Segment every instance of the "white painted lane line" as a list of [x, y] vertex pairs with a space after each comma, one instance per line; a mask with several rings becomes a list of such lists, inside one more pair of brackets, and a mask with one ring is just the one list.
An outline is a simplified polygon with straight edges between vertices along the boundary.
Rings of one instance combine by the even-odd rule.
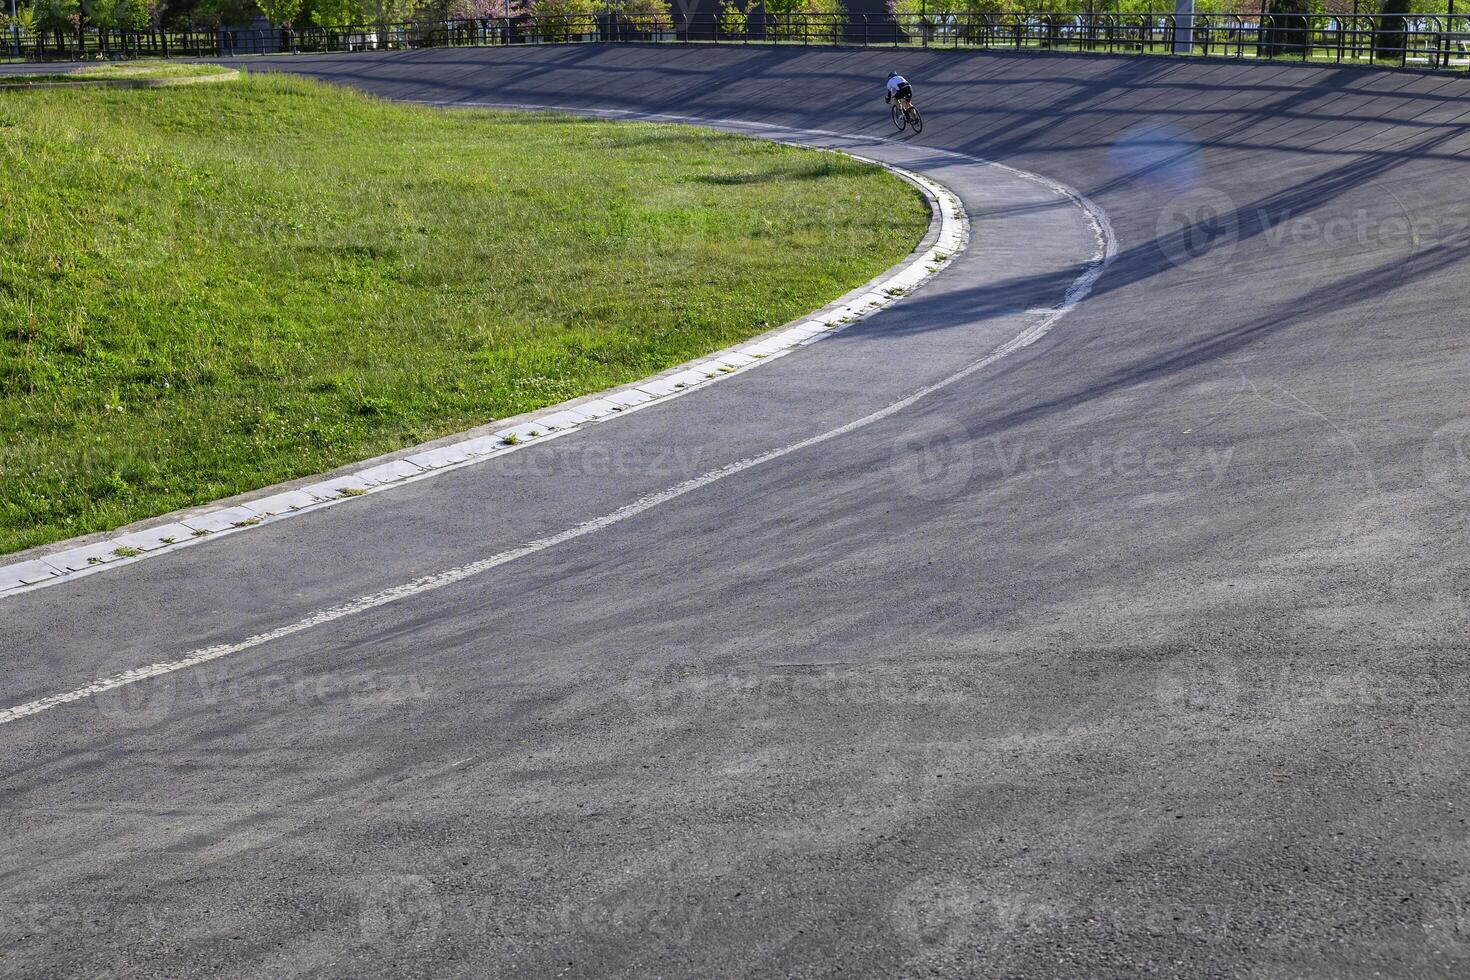
[[235, 642], [206, 647], [178, 659], [141, 666], [70, 691], [35, 700], [0, 711], [1, 725], [151, 678], [201, 665], [407, 598], [431, 592], [617, 524], [718, 481], [856, 431], [890, 417], [1044, 337], [1055, 323], [1072, 310], [1088, 293], [1116, 253], [1116, 243], [1106, 216], [1086, 199], [1069, 190], [1064, 193], [1088, 215], [1098, 242], [1091, 265], [1069, 286], [1061, 304], [997, 350], [950, 375], [868, 415], [791, 444], [726, 465], [669, 488], [645, 496], [604, 516], [484, 559], [410, 581], [405, 584], [323, 610], [294, 623]]
[[[424, 451], [359, 472], [229, 508], [203, 511], [184, 519], [189, 526], [156, 548], [126, 546], [116, 538], [53, 553], [37, 560], [56, 574], [25, 577], [0, 564], [0, 600], [65, 582], [279, 521], [307, 510], [317, 511], [519, 450], [535, 442], [536, 446], [619, 412], [661, 404], [757, 364], [757, 357], [743, 356], [732, 347], [707, 357], [732, 361], [732, 371], [698, 371], [698, 361], [598, 399], [609, 406], [605, 411], [591, 412], [588, 405], [546, 407], [521, 424], [492, 433]], [[951, 261], [967, 242], [967, 222], [962, 204], [947, 188], [917, 174], [846, 151], [837, 151], [859, 160], [881, 165], [921, 188], [929, 199], [939, 238], [921, 253], [918, 249], [879, 279], [882, 286], [930, 278]], [[856, 301], [839, 309], [813, 315], [821, 333], [804, 339], [791, 330], [757, 341], [759, 358], [770, 360], [839, 332], [848, 324], [877, 311], [878, 307]], [[287, 507], [279, 505], [287, 497], [295, 498]], [[258, 505], [273, 502], [268, 512]]]

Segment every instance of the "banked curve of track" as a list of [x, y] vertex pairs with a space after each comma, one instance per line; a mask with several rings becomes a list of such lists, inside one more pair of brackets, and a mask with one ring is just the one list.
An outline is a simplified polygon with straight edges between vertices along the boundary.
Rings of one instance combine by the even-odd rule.
[[[488, 557], [413, 579], [409, 582], [315, 612], [295, 622], [235, 641], [210, 645], [175, 658], [146, 664], [103, 677], [76, 688], [0, 709], [0, 726], [168, 674], [200, 666], [387, 605], [449, 586], [615, 525], [716, 482], [852, 433], [891, 417], [1043, 338], [1086, 297], [1117, 253], [1117, 242], [1106, 213], [1073, 189], [1047, 177], [953, 151], [942, 151], [947, 158], [998, 170], [1046, 188], [1081, 211], [1095, 236], [1095, 252], [1052, 309], [1040, 310], [1038, 318], [1017, 335], [953, 373], [857, 419], [772, 450], [718, 468], [636, 500], [608, 514]], [[828, 131], [764, 126], [732, 120], [658, 114], [588, 113], [715, 126], [786, 143], [816, 137], [862, 141], [870, 138]], [[964, 247], [940, 231], [928, 249], [921, 248], [870, 286], [875, 293], [912, 270], [933, 266], [916, 281], [921, 284], [944, 270]], [[831, 325], [769, 353], [780, 354], [839, 332], [844, 326], [880, 312], [886, 303], [876, 303], [833, 317]], [[938, 219], [957, 197], [936, 182], [881, 161], [875, 161], [924, 188]], [[521, 104], [515, 108], [573, 112], [565, 107]], [[675, 397], [698, 389], [682, 386], [665, 397]], [[692, 362], [695, 366], [720, 360], [718, 354]], [[865, 160], [851, 148], [827, 147]], [[577, 432], [577, 426], [568, 426], [551, 437]], [[789, 325], [770, 332], [774, 337], [790, 331]], [[662, 402], [659, 398], [634, 407], [641, 408]], [[551, 415], [561, 408], [556, 406], [537, 414]], [[59, 577], [39, 584], [54, 584], [68, 579]], [[487, 459], [517, 448], [507, 446]], [[393, 484], [380, 484], [369, 489], [390, 489]], [[749, 361], [732, 374], [755, 366]], [[963, 208], [956, 218], [964, 226]]]
[[[931, 209], [932, 223], [915, 249], [892, 267], [813, 312], [727, 348], [689, 360], [647, 378], [483, 425], [462, 433], [337, 468], [331, 472], [260, 489], [141, 521], [126, 528], [44, 546], [0, 559], [0, 600], [107, 572], [425, 480], [543, 444], [624, 414], [650, 408], [702, 389], [834, 335], [888, 307], [942, 273], [968, 246], [968, 219], [958, 197], [940, 183], [850, 149], [825, 148], [889, 170], [921, 191]], [[801, 146], [800, 135], [838, 135], [769, 126], [751, 137]], [[729, 121], [664, 118], [668, 121], [714, 125]], [[569, 111], [559, 107], [520, 105], [520, 109]]]

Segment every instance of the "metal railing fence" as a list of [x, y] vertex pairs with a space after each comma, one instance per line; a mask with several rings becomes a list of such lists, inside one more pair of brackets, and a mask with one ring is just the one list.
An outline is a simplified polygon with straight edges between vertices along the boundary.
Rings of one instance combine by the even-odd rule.
[[37, 62], [106, 59], [205, 57], [531, 44], [647, 42], [663, 43], [837, 45], [993, 49], [1146, 55], [1203, 56], [1462, 71], [1470, 68], [1470, 16], [1350, 14], [1150, 13], [1036, 13], [908, 15], [816, 14], [771, 15], [759, 12], [753, 15], [621, 16], [596, 15], [436, 21], [330, 27], [301, 27], [240, 30], [60, 30], [26, 34], [12, 28], [0, 35], [0, 60]]

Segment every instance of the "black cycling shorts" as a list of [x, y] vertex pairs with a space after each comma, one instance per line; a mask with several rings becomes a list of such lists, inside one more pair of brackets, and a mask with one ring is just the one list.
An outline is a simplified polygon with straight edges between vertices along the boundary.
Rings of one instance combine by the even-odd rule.
[[911, 86], [907, 84], [900, 85], [895, 93], [895, 97], [899, 99], [906, 99], [911, 100], [913, 94]]

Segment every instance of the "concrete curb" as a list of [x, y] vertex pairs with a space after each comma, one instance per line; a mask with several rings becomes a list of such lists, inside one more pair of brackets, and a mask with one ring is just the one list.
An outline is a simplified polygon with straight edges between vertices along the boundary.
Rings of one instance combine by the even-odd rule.
[[241, 77], [241, 71], [234, 69], [227, 69], [223, 72], [207, 75], [181, 76], [151, 79], [104, 78], [70, 82], [11, 83], [0, 81], [0, 91], [91, 88], [103, 87], [120, 88], [154, 88], [198, 84], [205, 84], [237, 80]]
[[958, 197], [935, 180], [846, 151], [828, 150], [882, 166], [917, 187], [932, 207], [930, 227], [920, 244], [902, 262], [815, 312], [742, 343], [667, 370], [653, 377], [532, 412], [332, 471], [150, 519], [124, 528], [35, 548], [10, 556], [10, 563], [0, 566], [0, 600], [149, 558], [489, 460], [575, 432], [621, 414], [661, 404], [821, 340], [881, 310], [932, 278], [968, 246], [968, 218]]

